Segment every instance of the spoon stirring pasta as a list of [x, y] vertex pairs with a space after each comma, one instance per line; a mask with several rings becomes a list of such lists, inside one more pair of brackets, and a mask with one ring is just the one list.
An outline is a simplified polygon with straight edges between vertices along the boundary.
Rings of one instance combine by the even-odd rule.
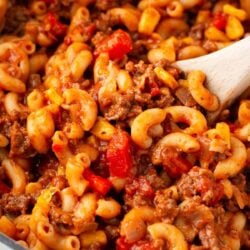
[[212, 121], [216, 118], [223, 109], [227, 107], [238, 97], [250, 86], [250, 37], [246, 37], [240, 41], [233, 44], [225, 48], [211, 54], [192, 59], [185, 60], [176, 62], [174, 65], [178, 67], [182, 70], [187, 72], [193, 70], [201, 70], [206, 74], [207, 78], [207, 86], [210, 91], [217, 95], [220, 101], [220, 108], [214, 112], [209, 112], [208, 119]]

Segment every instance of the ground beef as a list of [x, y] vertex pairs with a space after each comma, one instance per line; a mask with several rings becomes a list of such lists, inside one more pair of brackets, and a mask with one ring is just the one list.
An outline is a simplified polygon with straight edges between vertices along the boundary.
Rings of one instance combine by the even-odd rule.
[[47, 169], [44, 173], [39, 180], [39, 182], [42, 186], [43, 187], [47, 187], [52, 181], [56, 176], [56, 170], [52, 169]]
[[207, 224], [204, 228], [199, 231], [199, 237], [203, 246], [211, 250], [220, 250], [222, 249], [219, 243], [217, 236], [217, 232], [216, 232], [213, 224]]
[[60, 190], [64, 189], [67, 185], [68, 187], [68, 183], [67, 180], [64, 176], [60, 175], [56, 175], [58, 176], [53, 177], [51, 183], [51, 185], [59, 189]]
[[109, 225], [105, 227], [105, 232], [107, 236], [108, 239], [112, 241], [118, 237], [119, 237], [119, 233], [120, 231], [118, 226]]
[[174, 220], [178, 214], [179, 210], [177, 203], [177, 202], [172, 196], [172, 192], [167, 189], [165, 190], [158, 190], [156, 193], [154, 200], [154, 204], [156, 209], [156, 213], [164, 222], [172, 224]]
[[95, 7], [100, 10], [103, 11], [109, 10], [111, 8], [117, 7], [118, 3], [118, 1], [114, 0], [96, 0]]
[[203, 44], [203, 48], [209, 53], [213, 52], [219, 49], [218, 48], [218, 47], [215, 42], [208, 40], [206, 40]]
[[132, 92], [125, 94], [116, 93], [113, 98], [112, 100], [112, 104], [103, 110], [105, 118], [108, 120], [124, 120], [129, 112], [132, 105], [132, 103], [134, 96]]
[[182, 104], [186, 106], [191, 107], [196, 105], [196, 102], [192, 96], [190, 92], [187, 88], [183, 87], [179, 87], [175, 92], [176, 97], [179, 99]]
[[8, 137], [10, 137], [10, 129], [12, 124], [12, 120], [10, 116], [5, 113], [1, 113], [0, 116], [0, 129], [1, 133]]
[[61, 225], [67, 225], [67, 227], [72, 226], [73, 224], [72, 220], [72, 216], [69, 212], [61, 211], [63, 210], [55, 206], [51, 206], [49, 213], [50, 222], [54, 225], [56, 226]]
[[22, 127], [18, 122], [14, 122], [10, 129], [10, 138], [11, 144], [10, 142], [11, 147], [10, 150], [10, 154], [11, 158], [13, 156], [26, 157], [24, 158], [34, 155], [34, 150], [32, 146], [29, 138], [27, 134], [26, 128]]
[[183, 174], [179, 181], [177, 182], [177, 186], [180, 193], [183, 199], [189, 198], [196, 195], [200, 195], [202, 199], [203, 202], [208, 205], [215, 205], [221, 198], [223, 194], [224, 190], [222, 184], [221, 184], [215, 180], [213, 174], [210, 170], [197, 167], [193, 167], [187, 174]]
[[131, 208], [132, 207], [147, 206], [145, 205], [152, 206], [152, 201], [154, 197], [154, 190], [151, 186], [149, 182], [144, 176], [140, 176], [139, 178], [134, 178], [129, 182], [126, 184], [125, 189], [124, 201], [126, 206]]
[[190, 38], [191, 37], [195, 40], [202, 40], [203, 38], [204, 31], [205, 27], [204, 24], [199, 24], [192, 26], [192, 27], [189, 33]]
[[[30, 14], [27, 8], [21, 5], [18, 5], [15, 4], [14, 6], [9, 8], [5, 16], [6, 16], [6, 21], [4, 21], [8, 24], [4, 26], [3, 32], [8, 34], [9, 33], [19, 34], [23, 34], [25, 26], [25, 23], [29, 20], [30, 16]], [[21, 1], [19, 1], [19, 4], [20, 4]]]
[[244, 192], [246, 188], [246, 179], [245, 175], [244, 175], [240, 173], [241, 174], [239, 174], [233, 178], [232, 178], [231, 182], [233, 182], [231, 183], [237, 186], [241, 192]]
[[35, 202], [34, 198], [29, 194], [23, 194], [17, 195], [10, 193], [6, 193], [5, 195], [4, 193], [0, 200], [0, 205], [5, 213], [18, 214], [26, 214], [29, 209], [31, 209]]

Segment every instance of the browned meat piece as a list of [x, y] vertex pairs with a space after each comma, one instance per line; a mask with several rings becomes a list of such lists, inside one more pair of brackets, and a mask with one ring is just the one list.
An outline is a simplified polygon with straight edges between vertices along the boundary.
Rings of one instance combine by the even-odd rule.
[[113, 97], [112, 104], [103, 110], [104, 114], [104, 115], [107, 120], [124, 120], [127, 116], [128, 112], [129, 113], [133, 99], [133, 93], [129, 93], [124, 95], [118, 93]]
[[53, 177], [51, 183], [52, 186], [56, 187], [60, 190], [61, 190], [67, 186], [68, 186], [67, 180], [64, 176], [60, 175], [56, 175], [58, 176]]
[[203, 246], [211, 250], [220, 250], [222, 249], [219, 243], [217, 236], [217, 232], [216, 232], [213, 224], [207, 224], [204, 228], [199, 231], [199, 237]]
[[20, 125], [18, 122], [14, 122], [10, 129], [10, 138], [11, 144], [10, 142], [11, 147], [10, 150], [10, 154], [11, 158], [12, 156], [31, 157], [29, 156], [34, 155], [34, 150], [30, 142], [30, 140], [27, 134], [27, 132], [25, 128], [21, 126]]
[[203, 43], [203, 47], [206, 51], [207, 50], [208, 53], [214, 52], [214, 51], [218, 50], [218, 48], [215, 42], [208, 40], [207, 40]]
[[144, 176], [140, 176], [139, 178], [134, 178], [132, 182], [128, 183], [125, 187], [125, 193], [124, 198], [125, 204], [129, 207], [135, 207], [147, 205], [151, 206], [152, 204], [152, 200], [154, 196], [154, 191], [149, 182]]
[[177, 202], [172, 196], [171, 191], [170, 193], [168, 189], [164, 190], [161, 190], [157, 191], [154, 199], [154, 203], [156, 208], [156, 212], [159, 217], [167, 223], [173, 223], [174, 220], [178, 214], [179, 210], [177, 203]]
[[34, 203], [35, 202], [33, 198], [30, 194], [25, 194], [15, 195], [11, 193], [5, 193], [7, 194], [3, 194], [2, 198], [0, 200], [0, 205], [5, 212], [6, 213], [23, 214], [27, 213], [27, 210], [31, 208], [31, 207]]
[[97, 0], [95, 4], [95, 7], [99, 9], [99, 10], [106, 11], [111, 8], [117, 7], [118, 3], [116, 0]]
[[189, 36], [191, 36], [193, 39], [198, 40], [202, 40], [203, 38], [204, 30], [205, 28], [204, 24], [198, 24], [193, 26], [192, 25], [191, 31], [190, 29]]
[[182, 104], [186, 106], [191, 107], [196, 105], [196, 101], [193, 98], [190, 92], [187, 88], [183, 87], [179, 87], [176, 91], [175, 94], [178, 99], [179, 99]]
[[13, 5], [13, 6], [9, 8], [6, 14], [6, 21], [7, 25], [4, 26], [4, 28], [3, 32], [5, 33], [9, 33], [22, 34], [24, 30], [25, 23], [29, 20], [30, 16], [30, 14], [27, 8], [21, 5]]
[[72, 216], [69, 212], [61, 211], [63, 210], [55, 206], [51, 206], [49, 213], [50, 220], [53, 225], [60, 225], [60, 224], [64, 225], [71, 226], [73, 225], [72, 220]]
[[39, 180], [39, 183], [44, 187], [48, 186], [48, 184], [50, 184], [55, 177], [56, 175], [56, 170], [52, 169], [48, 169], [45, 171], [44, 172], [42, 176]]
[[190, 198], [196, 195], [200, 195], [202, 199], [203, 202], [208, 205], [216, 205], [223, 195], [224, 190], [222, 184], [214, 179], [213, 173], [210, 170], [197, 167], [193, 167], [187, 174], [183, 174], [179, 181], [177, 182], [177, 186], [180, 193], [183, 199]]

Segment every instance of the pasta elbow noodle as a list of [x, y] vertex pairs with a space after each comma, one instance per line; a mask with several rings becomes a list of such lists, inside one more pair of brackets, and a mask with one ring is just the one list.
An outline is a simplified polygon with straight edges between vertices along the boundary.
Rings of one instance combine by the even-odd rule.
[[80, 248], [80, 243], [79, 239], [75, 236], [71, 235], [63, 236], [57, 233], [56, 232], [51, 224], [47, 222], [41, 221], [39, 221], [37, 227], [37, 235], [39, 239], [43, 242], [49, 247], [56, 250], [59, 250], [63, 249], [68, 250], [79, 250]]
[[187, 46], [181, 49], [180, 50], [178, 54], [178, 58], [179, 60], [183, 60], [197, 57], [202, 56], [207, 54], [207, 51], [203, 48], [201, 46], [193, 45], [189, 45], [191, 46]]
[[[73, 121], [77, 121], [79, 120], [82, 125], [83, 129], [86, 131], [90, 130], [93, 126], [96, 120], [97, 116], [97, 107], [96, 103], [92, 97], [86, 91], [78, 89], [73, 89], [72, 87], [71, 89], [67, 89], [63, 94], [63, 98], [65, 99], [65, 104], [70, 106], [71, 111], [70, 113]], [[79, 113], [75, 112], [76, 111], [74, 107], [79, 107]]]
[[153, 222], [156, 218], [154, 209], [150, 207], [144, 206], [145, 207], [140, 207], [131, 209], [125, 216], [121, 223], [121, 227], [120, 232], [121, 236], [124, 236], [128, 242], [135, 242], [141, 239], [146, 233], [146, 222]]
[[4, 159], [2, 163], [7, 175], [11, 181], [12, 185], [12, 193], [17, 194], [21, 194], [25, 192], [25, 188], [27, 183], [27, 179], [24, 170], [12, 160], [8, 159]]
[[136, 12], [128, 8], [114, 8], [110, 10], [109, 13], [112, 17], [117, 19], [117, 20], [122, 22], [128, 29], [128, 30], [133, 31], [137, 31], [139, 22], [139, 17]]
[[198, 141], [193, 137], [187, 134], [186, 134], [179, 132], [174, 132], [165, 136], [157, 142], [157, 143], [153, 149], [152, 158], [152, 163], [155, 164], [160, 164], [162, 161], [161, 152], [166, 148], [170, 147], [181, 150], [182, 151], [188, 153], [196, 152], [200, 150], [200, 145]]
[[69, 159], [66, 165], [66, 169], [65, 174], [70, 186], [77, 195], [80, 196], [83, 194], [88, 185], [88, 181], [84, 180], [83, 174], [84, 170], [90, 166], [90, 160], [88, 156], [84, 153], [81, 153], [76, 155], [76, 156]]
[[1, 216], [0, 219], [0, 232], [5, 234], [10, 237], [14, 237], [16, 232], [16, 228], [14, 223], [7, 217], [5, 216]]
[[218, 179], [222, 179], [235, 176], [237, 174], [244, 168], [247, 157], [247, 153], [245, 145], [238, 139], [232, 136], [231, 137], [231, 145], [232, 155], [230, 156], [226, 159], [219, 162], [216, 166], [214, 172], [214, 176]]
[[184, 132], [188, 134], [200, 134], [206, 131], [207, 129], [207, 122], [203, 114], [199, 111], [193, 108], [182, 106], [172, 106], [165, 108], [165, 110], [167, 115], [170, 115], [171, 119], [176, 123], [181, 122], [185, 123], [189, 125], [190, 126], [182, 130]]
[[188, 30], [189, 29], [187, 23], [180, 19], [171, 18], [167, 18], [167, 19], [162, 20], [159, 24], [156, 29], [156, 32], [160, 34], [163, 39], [168, 38], [172, 35], [177, 35], [183, 32], [187, 32]]
[[54, 132], [55, 126], [53, 118], [51, 113], [44, 108], [33, 112], [28, 116], [27, 121], [27, 129], [28, 135], [34, 148], [40, 153], [45, 153], [48, 151], [49, 145], [48, 138], [49, 140], [52, 136]]
[[153, 239], [154, 240], [161, 239], [165, 239], [168, 243], [170, 246], [169, 250], [188, 250], [188, 245], [181, 231], [176, 227], [170, 224], [162, 223], [157, 223], [150, 225], [147, 229]]
[[205, 74], [200, 71], [191, 71], [188, 75], [188, 87], [190, 91], [191, 94], [198, 104], [202, 106], [204, 108], [209, 111], [214, 111], [218, 109], [219, 107], [219, 103], [218, 98], [207, 89], [203, 86], [205, 79]]
[[140, 147], [145, 149], [150, 147], [152, 143], [152, 139], [148, 134], [148, 132], [149, 128], [157, 124], [159, 124], [164, 120], [166, 115], [164, 110], [157, 108], [153, 109], [149, 109], [143, 112], [136, 117], [132, 124], [131, 129], [131, 135], [134, 142]]
[[92, 53], [91, 52], [87, 50], [83, 50], [76, 56], [72, 63], [70, 67], [71, 67], [71, 71], [73, 78], [75, 81], [79, 80], [82, 75], [83, 75], [85, 71], [92, 61], [93, 59]]
[[105, 219], [111, 219], [119, 215], [121, 210], [121, 207], [119, 203], [113, 199], [106, 199], [108, 200], [103, 199], [99, 199], [97, 203], [96, 215], [97, 215]]
[[160, 15], [158, 11], [154, 8], [152, 7], [148, 7], [150, 8], [145, 9], [142, 14], [140, 19], [139, 24], [138, 30], [140, 33], [147, 34], [152, 34], [152, 33], [157, 25], [160, 19]]
[[241, 101], [238, 112], [238, 120], [241, 125], [245, 125], [249, 123], [250, 123], [250, 101], [248, 100], [245, 100]]

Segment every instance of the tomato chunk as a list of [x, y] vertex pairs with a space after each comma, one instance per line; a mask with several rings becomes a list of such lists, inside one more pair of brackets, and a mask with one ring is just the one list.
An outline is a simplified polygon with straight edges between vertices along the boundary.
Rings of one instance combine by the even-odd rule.
[[112, 183], [107, 179], [100, 176], [95, 175], [90, 169], [86, 169], [84, 172], [84, 177], [88, 182], [89, 180], [89, 186], [95, 191], [99, 194], [104, 195], [105, 195], [108, 193], [112, 186]]
[[121, 237], [117, 239], [116, 244], [116, 250], [130, 250], [133, 244], [129, 243], [125, 240], [125, 237]]
[[213, 24], [216, 28], [220, 30], [224, 30], [227, 24], [227, 16], [221, 12], [217, 12], [219, 13], [216, 13], [213, 20]]
[[179, 178], [183, 173], [187, 173], [192, 167], [192, 165], [189, 161], [184, 158], [181, 157], [178, 152], [174, 149], [169, 149], [164, 155], [163, 163], [163, 167], [164, 169], [171, 178]]
[[114, 134], [114, 135], [110, 141], [107, 150], [106, 157], [108, 162], [109, 170], [111, 176], [122, 177], [120, 178], [128, 177], [132, 168], [132, 162], [131, 147], [130, 149], [131, 143], [130, 138], [128, 134], [125, 132], [119, 130], [118, 132]]
[[130, 35], [126, 32], [120, 29], [119, 29], [114, 32], [108, 37], [106, 38], [99, 44], [94, 52], [94, 55], [97, 56], [101, 53], [105, 53], [104, 52], [108, 53], [111, 60], [119, 59], [123, 58], [123, 56], [131, 51], [133, 47], [132, 45], [132, 41]]
[[64, 36], [66, 34], [67, 30], [67, 26], [61, 23], [53, 13], [49, 12], [46, 17], [45, 20], [45, 24], [47, 21], [50, 25], [50, 32], [56, 37], [60, 36]]
[[59, 144], [52, 144], [52, 150], [54, 153], [58, 153], [62, 152], [64, 148], [63, 145]]

